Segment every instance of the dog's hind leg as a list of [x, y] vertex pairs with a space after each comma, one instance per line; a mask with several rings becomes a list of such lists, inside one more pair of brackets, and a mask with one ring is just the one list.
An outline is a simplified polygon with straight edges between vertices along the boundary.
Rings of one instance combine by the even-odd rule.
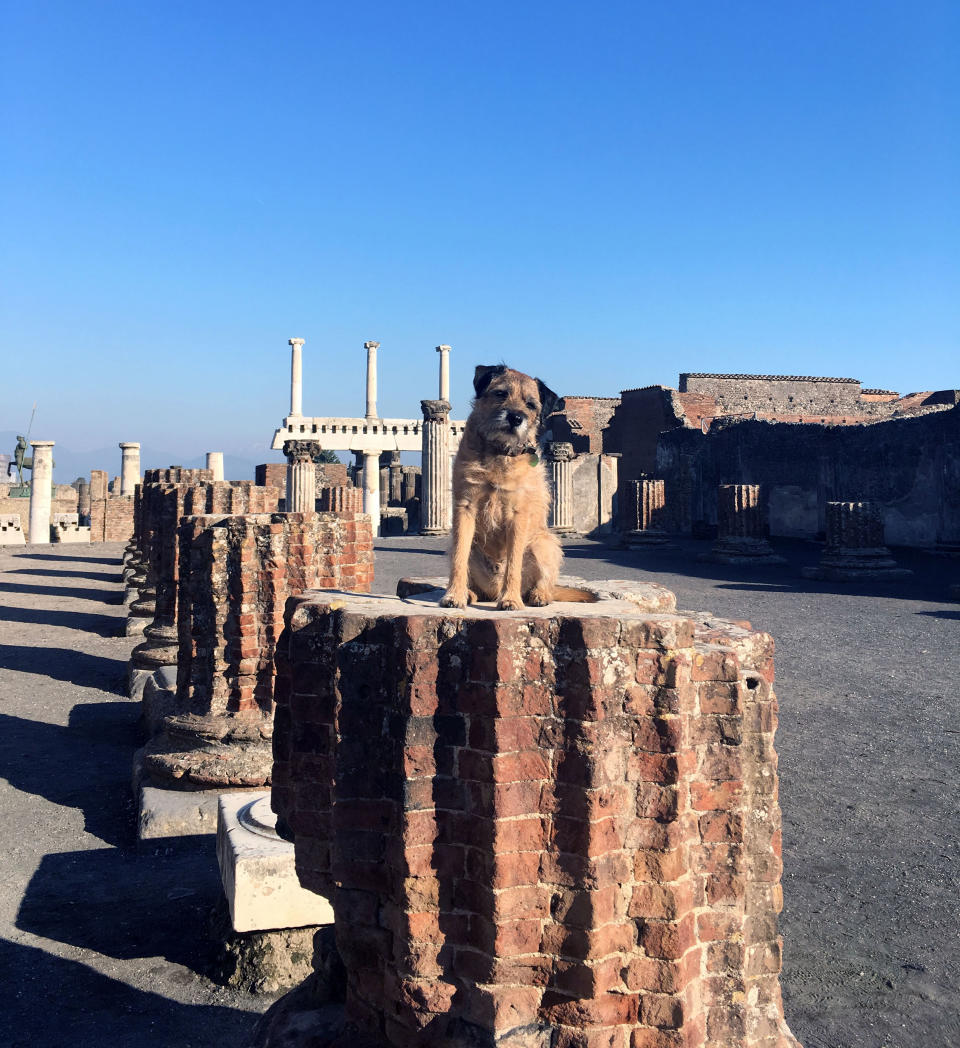
[[551, 603], [562, 560], [562, 548], [558, 538], [550, 531], [542, 531], [531, 541], [524, 554], [522, 590], [527, 604], [533, 606], [543, 606]]

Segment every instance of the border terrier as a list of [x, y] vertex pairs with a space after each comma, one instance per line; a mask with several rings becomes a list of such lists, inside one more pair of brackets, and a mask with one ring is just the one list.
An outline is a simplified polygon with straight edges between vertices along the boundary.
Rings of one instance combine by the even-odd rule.
[[501, 365], [476, 367], [473, 383], [476, 395], [453, 466], [453, 536], [449, 585], [440, 603], [446, 607], [463, 607], [478, 600], [496, 601], [499, 609], [518, 610], [527, 605], [542, 606], [556, 600], [588, 602], [592, 597], [584, 591], [556, 585], [562, 558], [561, 542], [546, 526], [551, 499], [537, 449], [538, 434], [545, 418], [561, 404], [560, 399], [540, 380]]

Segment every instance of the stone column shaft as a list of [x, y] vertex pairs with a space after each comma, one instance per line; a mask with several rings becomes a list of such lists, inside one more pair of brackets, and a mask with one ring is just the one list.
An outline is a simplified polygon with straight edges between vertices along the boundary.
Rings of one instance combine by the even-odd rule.
[[224, 481], [224, 458], [222, 452], [206, 452], [206, 468], [211, 471], [215, 482], [220, 482]]
[[364, 346], [367, 351], [366, 398], [366, 410], [365, 414], [367, 419], [373, 419], [377, 417], [377, 353], [380, 343], [375, 341], [364, 342]]
[[449, 402], [445, 400], [422, 400], [421, 404], [424, 418], [422, 432], [422, 483], [421, 534], [447, 534], [450, 529], [449, 514], [450, 510], [449, 485], [449, 450], [447, 445]]
[[379, 453], [375, 451], [363, 453], [363, 472], [364, 512], [370, 516], [372, 533], [375, 538], [379, 535], [381, 511], [380, 502], [380, 480]]
[[301, 338], [292, 338], [287, 341], [291, 347], [291, 391], [290, 416], [302, 416], [302, 347], [305, 341]]
[[449, 358], [451, 350], [451, 346], [443, 344], [436, 347], [436, 351], [440, 354], [439, 379], [439, 399], [449, 401], [450, 397]]
[[120, 492], [120, 496], [133, 496], [137, 484], [140, 482], [140, 444], [135, 442], [124, 442], [119, 444], [122, 454]]
[[53, 461], [52, 451], [55, 441], [30, 441], [33, 452], [33, 466], [31, 474], [28, 539], [30, 543], [50, 543], [50, 537]]

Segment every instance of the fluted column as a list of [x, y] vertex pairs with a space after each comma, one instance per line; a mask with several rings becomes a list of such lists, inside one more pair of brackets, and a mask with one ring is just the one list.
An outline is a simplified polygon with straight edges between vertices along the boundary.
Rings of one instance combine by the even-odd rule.
[[291, 347], [291, 393], [290, 416], [302, 416], [302, 347], [305, 341], [303, 338], [292, 338], [287, 341]]
[[572, 444], [567, 442], [549, 442], [546, 446], [546, 458], [549, 465], [552, 493], [552, 502], [550, 518], [550, 526], [553, 531], [560, 533], [575, 533], [574, 518], [572, 464], [575, 454]]
[[140, 444], [136, 442], [121, 442], [119, 446], [122, 453], [120, 492], [120, 496], [133, 496], [137, 484], [140, 482]]
[[766, 508], [761, 484], [723, 484], [718, 487], [717, 505], [718, 537], [708, 558], [724, 563], [783, 563], [784, 558], [775, 555], [766, 538]]
[[421, 534], [446, 535], [450, 529], [448, 521], [448, 482], [449, 452], [447, 444], [448, 418], [451, 406], [447, 399], [421, 400], [423, 415], [422, 440], [422, 481]]
[[633, 548], [652, 546], [667, 546], [666, 530], [664, 525], [665, 511], [665, 483], [662, 478], [642, 477], [636, 480], [628, 482], [624, 486], [626, 506], [626, 530], [624, 538], [625, 544]]
[[28, 542], [33, 543], [50, 543], [50, 529], [53, 465], [52, 451], [55, 441], [30, 441], [33, 450], [30, 492]]
[[898, 567], [885, 543], [882, 504], [869, 501], [828, 501], [826, 505], [826, 546], [820, 561], [816, 567], [802, 569], [805, 577], [841, 581], [855, 581], [861, 579], [887, 580], [908, 577], [912, 571]]
[[285, 506], [287, 512], [314, 512], [316, 501], [316, 473], [315, 458], [319, 455], [321, 448], [317, 442], [302, 440], [291, 440], [284, 443], [283, 450], [288, 460], [286, 498]]

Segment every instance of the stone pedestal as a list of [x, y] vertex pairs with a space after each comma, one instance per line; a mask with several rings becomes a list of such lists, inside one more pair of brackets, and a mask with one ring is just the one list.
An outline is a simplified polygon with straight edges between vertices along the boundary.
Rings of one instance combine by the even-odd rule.
[[548, 442], [545, 449], [545, 456], [548, 467], [551, 487], [552, 498], [549, 523], [550, 529], [561, 535], [573, 535], [577, 534], [574, 524], [573, 465], [575, 454], [572, 443], [562, 442]]
[[894, 580], [912, 575], [912, 571], [898, 567], [884, 541], [882, 509], [879, 503], [864, 501], [839, 502], [826, 502], [826, 546], [818, 566], [803, 569], [803, 577], [836, 581], [879, 580]]
[[28, 542], [35, 544], [49, 544], [51, 540], [50, 532], [53, 467], [53, 441], [30, 441], [33, 452], [33, 463], [30, 488]]
[[624, 534], [624, 544], [630, 548], [644, 548], [661, 549], [672, 548], [668, 540], [666, 529], [665, 483], [661, 478], [643, 477], [638, 480], [627, 482], [624, 488], [626, 505], [623, 519], [626, 526]]
[[346, 969], [346, 1040], [318, 1027], [312, 1045], [359, 1043], [397, 1048], [547, 1046], [797, 1048], [783, 1018], [779, 987], [780, 831], [774, 734], [776, 719], [771, 637], [728, 623], [674, 612], [672, 595], [659, 586], [592, 583], [596, 602], [499, 613], [489, 604], [449, 613], [439, 607], [440, 590], [405, 599], [309, 593], [288, 604], [285, 683], [278, 683], [273, 800], [282, 833], [295, 839], [297, 872], [304, 886], [332, 898], [338, 947]]
[[25, 545], [26, 539], [22, 527], [20, 514], [1, 514], [0, 519], [0, 545]]
[[422, 400], [421, 404], [423, 415], [422, 438], [422, 480], [421, 533], [429, 535], [444, 535], [450, 532], [448, 508], [448, 490], [449, 450], [447, 444], [448, 422], [451, 405], [447, 400]]
[[283, 450], [288, 460], [286, 497], [285, 508], [287, 512], [305, 513], [314, 511], [316, 499], [316, 459], [321, 450], [320, 445], [316, 442], [304, 440], [285, 441]]
[[718, 489], [718, 534], [716, 543], [705, 559], [730, 564], [784, 564], [786, 559], [775, 554], [766, 537], [766, 509], [761, 485], [741, 484], [721, 484]]
[[119, 494], [123, 496], [133, 496], [137, 485], [140, 481], [140, 444], [135, 442], [121, 442], [119, 446], [122, 453], [120, 485]]

